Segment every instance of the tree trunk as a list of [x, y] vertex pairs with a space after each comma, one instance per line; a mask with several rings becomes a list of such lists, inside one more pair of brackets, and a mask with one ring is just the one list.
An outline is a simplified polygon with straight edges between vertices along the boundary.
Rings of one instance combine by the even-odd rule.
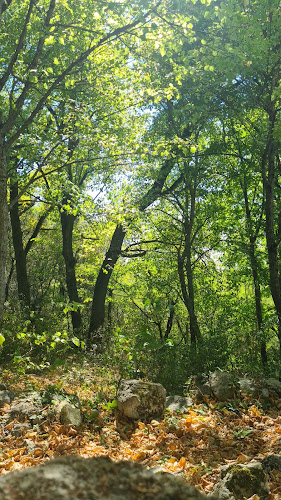
[[189, 307], [188, 309], [190, 321], [190, 329], [191, 343], [194, 344], [199, 341], [200, 341], [202, 337], [195, 310], [194, 290], [193, 275], [191, 260], [191, 243], [189, 243], [186, 254], [186, 263], [185, 267], [186, 271], [187, 283], [189, 301]]
[[120, 254], [124, 238], [126, 233], [121, 224], [118, 224], [112, 237], [110, 245], [98, 275], [95, 286], [92, 304], [90, 323], [88, 335], [88, 347], [95, 343], [99, 348], [102, 340], [102, 329], [105, 317], [105, 302], [109, 281], [116, 263]]
[[168, 339], [172, 329], [174, 318], [175, 311], [175, 307], [176, 301], [174, 301], [172, 300], [169, 306], [169, 316], [167, 320], [166, 329], [164, 337], [166, 339]]
[[[60, 213], [62, 234], [63, 244], [63, 255], [65, 264], [66, 280], [67, 289], [68, 295], [70, 302], [75, 302], [76, 304], [80, 302], [78, 294], [76, 277], [75, 266], [75, 258], [73, 252], [73, 230], [74, 224], [76, 217], [62, 209]], [[73, 331], [78, 334], [81, 330], [82, 326], [82, 322], [81, 313], [79, 308], [71, 311], [71, 316]]]
[[[189, 318], [189, 323], [190, 337], [191, 343], [194, 347], [201, 338], [201, 334], [200, 329], [195, 311], [194, 299], [193, 282], [193, 277], [192, 273], [191, 262], [187, 263], [187, 261], [184, 266], [184, 260], [178, 252], [178, 272], [182, 294], [184, 303], [188, 312]], [[187, 284], [186, 281], [184, 267], [187, 272]]]
[[[257, 229], [254, 235], [253, 230], [251, 212], [249, 202], [247, 188], [245, 181], [243, 185], [241, 181], [241, 186], [243, 190], [244, 199], [245, 205], [245, 211], [247, 224], [249, 243], [248, 251], [250, 262], [253, 280], [255, 296], [255, 305], [256, 315], [258, 330], [262, 335], [263, 331], [263, 326], [262, 303], [260, 285], [258, 270], [258, 263], [256, 255], [256, 240], [258, 233]], [[266, 344], [264, 339], [262, 337], [260, 344], [260, 351], [262, 364], [264, 369], [266, 369], [267, 363], [267, 357]]]
[[277, 332], [279, 343], [279, 348], [280, 360], [281, 358], [281, 294], [280, 277], [278, 257], [278, 242], [275, 235], [274, 193], [275, 183], [275, 158], [274, 135], [274, 128], [276, 117], [276, 113], [273, 109], [269, 114], [269, 130], [267, 143], [262, 160], [262, 165], [263, 187], [265, 195], [265, 214], [266, 218], [265, 223], [265, 229], [267, 246], [268, 260], [269, 265], [270, 287], [271, 293], [275, 308], [277, 319], [278, 328]]
[[[255, 306], [258, 331], [262, 333], [263, 331], [262, 303], [261, 298], [261, 293], [258, 272], [258, 265], [255, 250], [255, 243], [252, 238], [250, 238], [249, 247], [249, 252], [251, 267], [254, 286], [255, 298]], [[260, 351], [262, 364], [264, 368], [266, 368], [267, 362], [267, 357], [266, 344], [263, 338], [260, 344]]]
[[[20, 220], [19, 211], [19, 205], [17, 200], [13, 205], [10, 211], [10, 215], [12, 231], [12, 237], [15, 256], [16, 266], [16, 273], [19, 299], [22, 307], [28, 314], [30, 309], [31, 300], [30, 297], [30, 288], [28, 276], [27, 272], [26, 255], [23, 244], [23, 240]], [[10, 187], [10, 195], [11, 201], [17, 199], [18, 195], [18, 181], [12, 183]]]
[[4, 307], [6, 286], [6, 268], [7, 246], [8, 222], [7, 190], [7, 173], [6, 154], [3, 137], [0, 137], [0, 333], [2, 329], [4, 311]]

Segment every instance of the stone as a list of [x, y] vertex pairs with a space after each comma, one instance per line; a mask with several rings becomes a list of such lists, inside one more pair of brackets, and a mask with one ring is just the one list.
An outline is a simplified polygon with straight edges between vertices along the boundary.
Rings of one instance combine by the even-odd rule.
[[178, 411], [183, 412], [187, 410], [191, 405], [192, 407], [192, 399], [190, 398], [185, 397], [177, 395], [171, 395], [166, 398], [166, 409], [170, 410], [171, 411]]
[[211, 493], [216, 496], [221, 500], [242, 500], [251, 497], [256, 494], [260, 500], [266, 500], [269, 492], [269, 487], [266, 480], [266, 476], [261, 464], [262, 463], [256, 462], [246, 464], [237, 464], [239, 463], [224, 466], [221, 468], [220, 479]]
[[228, 372], [216, 370], [216, 371], [211, 373], [209, 379], [211, 389], [213, 394], [218, 401], [225, 401], [234, 398], [234, 390], [232, 382], [232, 377]]
[[132, 500], [201, 500], [208, 499], [205, 495], [192, 487], [185, 481], [168, 474], [155, 474], [141, 465], [127, 461], [115, 463], [106, 457], [97, 457], [85, 459], [81, 457], [71, 456], [67, 456], [48, 461], [42, 465], [6, 474], [0, 477], [0, 500], [20, 500], [24, 498], [31, 500]]
[[281, 471], [281, 456], [273, 454], [274, 455], [269, 455], [261, 460], [261, 464], [263, 469], [266, 473], [269, 473], [273, 471], [274, 470]]
[[188, 389], [188, 393], [194, 400], [195, 401], [199, 403], [204, 401], [205, 397], [211, 397], [212, 393], [208, 378], [208, 377], [203, 375], [199, 375], [197, 376], [193, 376], [190, 385]]
[[34, 425], [40, 423], [42, 420], [41, 411], [42, 413], [42, 404], [40, 394], [35, 392], [29, 394], [22, 398], [18, 398], [12, 402], [11, 407], [9, 412], [10, 414], [10, 418], [12, 421], [15, 417], [19, 422], [24, 422], [28, 420]]
[[270, 396], [269, 390], [266, 388], [262, 388], [261, 391], [261, 395], [264, 400], [267, 400]]
[[77, 408], [73, 407], [72, 405], [67, 402], [61, 407], [60, 414], [60, 422], [64, 425], [70, 425], [78, 427], [82, 425], [82, 420], [81, 411]]
[[[13, 401], [14, 397], [14, 396], [13, 392], [6, 389], [1, 389], [0, 392], [0, 407], [2, 407], [6, 404], [9, 404]], [[3, 386], [2, 383], [1, 385]]]
[[240, 379], [239, 378], [238, 383], [239, 389], [241, 393], [247, 395], [247, 396], [258, 397], [259, 393], [259, 389], [256, 383], [253, 379], [245, 377], [244, 377]]
[[36, 443], [31, 439], [25, 439], [23, 443], [26, 449], [25, 448], [25, 453], [30, 455], [34, 454], [34, 452], [37, 447]]
[[281, 395], [281, 383], [278, 379], [272, 378], [268, 378], [264, 380], [264, 382], [266, 386], [269, 390], [273, 390], [274, 391], [279, 395]]
[[15, 437], [19, 437], [23, 435], [26, 432], [31, 429], [31, 425], [28, 423], [19, 423], [21, 424], [16, 424], [14, 425], [12, 431], [11, 429], [11, 434]]
[[161, 384], [141, 381], [137, 380], [122, 380], [119, 389], [117, 397], [118, 408], [121, 414], [128, 418], [137, 420], [146, 421], [155, 418], [162, 418], [166, 408], [166, 391]]

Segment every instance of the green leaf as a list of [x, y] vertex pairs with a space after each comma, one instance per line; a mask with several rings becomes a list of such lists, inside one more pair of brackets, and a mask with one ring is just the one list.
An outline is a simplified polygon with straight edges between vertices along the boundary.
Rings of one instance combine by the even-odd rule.
[[76, 337], [72, 337], [71, 342], [72, 340], [72, 342], [75, 346], [80, 347], [80, 340]]

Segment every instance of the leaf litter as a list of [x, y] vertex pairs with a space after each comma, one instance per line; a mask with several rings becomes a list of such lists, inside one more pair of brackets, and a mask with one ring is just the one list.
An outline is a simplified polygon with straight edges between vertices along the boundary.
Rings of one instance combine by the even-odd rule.
[[[260, 460], [270, 454], [279, 454], [281, 450], [281, 400], [272, 396], [272, 403], [269, 409], [263, 410], [259, 401], [243, 400], [243, 407], [238, 400], [229, 407], [209, 400], [202, 404], [195, 404], [184, 413], [167, 410], [163, 419], [153, 420], [149, 423], [133, 422], [119, 415], [113, 404], [108, 404], [115, 398], [116, 386], [116, 376], [107, 369], [86, 364], [76, 364], [72, 359], [71, 368], [66, 370], [60, 367], [43, 375], [29, 374], [18, 375], [6, 370], [2, 373], [2, 380], [18, 396], [35, 389], [41, 393], [51, 388], [56, 388], [70, 395], [77, 395], [80, 401], [83, 415], [83, 425], [78, 428], [68, 425], [63, 425], [49, 416], [50, 405], [45, 405], [42, 411], [43, 422], [31, 428], [15, 419], [6, 424], [5, 416], [11, 407], [7, 405], [0, 409], [1, 420], [0, 461], [0, 474], [37, 465], [56, 457], [64, 455], [79, 455], [86, 458], [96, 456], [108, 456], [114, 460], [131, 460], [160, 471], [165, 471], [184, 478], [191, 484], [207, 494], [211, 492], [218, 479], [221, 466], [236, 462], [247, 463], [253, 460]], [[278, 500], [281, 496], [281, 471], [272, 471], [268, 479], [270, 489], [269, 500]], [[16, 427], [22, 426], [20, 436], [13, 432]], [[259, 500], [258, 495], [253, 495], [250, 500]]]

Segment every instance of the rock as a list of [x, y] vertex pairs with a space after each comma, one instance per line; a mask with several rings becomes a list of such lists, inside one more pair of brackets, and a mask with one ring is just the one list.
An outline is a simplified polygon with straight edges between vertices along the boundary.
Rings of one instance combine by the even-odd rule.
[[86, 459], [73, 456], [66, 456], [45, 463], [39, 466], [9, 473], [0, 477], [0, 500], [19, 500], [25, 498], [29, 500], [130, 500], [200, 500], [208, 499], [205, 495], [188, 485], [186, 481], [176, 478], [169, 474], [154, 474], [141, 465], [127, 461], [116, 463], [105, 457], [98, 457]]
[[179, 411], [183, 412], [187, 410], [192, 404], [192, 402], [191, 398], [175, 395], [171, 395], [173, 396], [168, 396], [166, 399], [166, 409], [170, 410], [171, 411]]
[[211, 390], [215, 397], [219, 401], [225, 401], [234, 397], [234, 390], [232, 382], [232, 377], [228, 372], [216, 370], [215, 372], [211, 373], [209, 379]]
[[31, 425], [28, 423], [19, 423], [21, 424], [16, 424], [14, 425], [12, 431], [11, 429], [11, 434], [15, 437], [19, 437], [21, 436], [27, 431], [31, 429]]
[[261, 464], [263, 469], [266, 473], [270, 473], [271, 471], [276, 470], [281, 471], [281, 456], [279, 455], [268, 455], [268, 456], [263, 459], [262, 458]]
[[25, 453], [28, 454], [34, 454], [34, 452], [37, 447], [36, 443], [31, 439], [25, 439], [23, 443], [26, 449], [25, 448]]
[[[0, 407], [2, 407], [6, 404], [10, 404], [13, 400], [14, 399], [14, 395], [13, 392], [6, 389], [1, 389], [0, 392]], [[2, 386], [3, 387], [2, 383], [0, 386], [0, 387]]]
[[79, 409], [74, 407], [70, 404], [67, 402], [61, 407], [60, 416], [60, 420], [63, 425], [70, 425], [78, 427], [81, 426], [82, 422], [82, 418], [81, 413]]
[[209, 377], [202, 375], [198, 375], [200, 376], [196, 376], [192, 377], [191, 383], [189, 387], [188, 392], [193, 399], [197, 402], [199, 403], [204, 401], [205, 397], [211, 397], [212, 393], [208, 378]]
[[268, 378], [264, 380], [264, 382], [266, 386], [269, 390], [273, 390], [274, 391], [279, 395], [281, 395], [281, 383], [278, 379], [272, 378]]
[[166, 391], [162, 385], [157, 383], [145, 382], [137, 380], [122, 380], [119, 389], [117, 399], [119, 411], [125, 416], [132, 419], [141, 420], [145, 421], [154, 418], [162, 418], [166, 407]]
[[239, 389], [241, 393], [247, 395], [247, 396], [258, 397], [259, 393], [259, 389], [254, 379], [244, 377], [240, 379], [239, 378], [238, 383]]
[[261, 391], [261, 395], [264, 400], [267, 400], [270, 396], [269, 390], [266, 388], [262, 388]]
[[33, 424], [41, 423], [42, 419], [41, 410], [42, 412], [42, 406], [40, 394], [36, 392], [29, 394], [23, 398], [19, 398], [13, 401], [11, 405], [10, 412], [10, 418], [12, 421], [15, 417], [21, 422], [28, 420]]
[[266, 500], [269, 492], [269, 487], [266, 481], [266, 476], [261, 464], [258, 462], [254, 462], [246, 465], [237, 463], [225, 466], [222, 467], [219, 481], [211, 493], [217, 496], [221, 500], [243, 500], [243, 498], [248, 498], [256, 494], [262, 500]]
[[0, 383], [0, 391], [7, 390], [7, 388], [6, 384]]

